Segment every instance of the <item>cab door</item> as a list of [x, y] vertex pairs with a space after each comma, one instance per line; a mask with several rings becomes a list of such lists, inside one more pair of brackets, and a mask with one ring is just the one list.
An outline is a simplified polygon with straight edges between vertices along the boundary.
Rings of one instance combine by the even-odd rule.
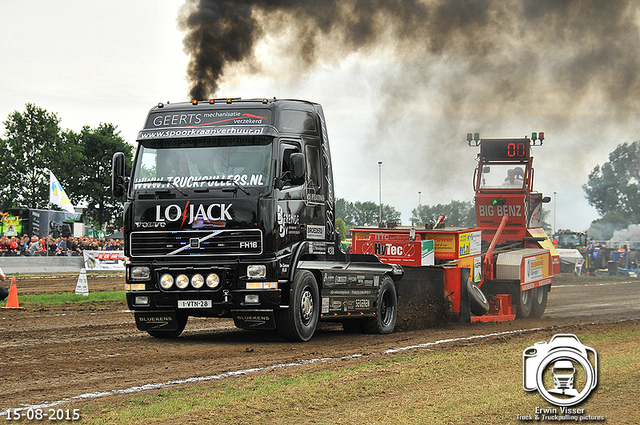
[[305, 178], [295, 179], [292, 161], [292, 155], [302, 153], [301, 145], [298, 141], [288, 140], [281, 143], [279, 149], [278, 172], [276, 196], [276, 227], [277, 249], [282, 249], [304, 239], [301, 227], [302, 218], [305, 214], [304, 201], [304, 188]]

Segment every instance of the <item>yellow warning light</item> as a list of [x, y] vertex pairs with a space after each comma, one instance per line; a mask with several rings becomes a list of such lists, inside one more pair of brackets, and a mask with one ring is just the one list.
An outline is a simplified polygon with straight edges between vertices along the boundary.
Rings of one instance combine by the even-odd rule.
[[164, 106], [165, 105], [161, 102], [159, 102], [157, 106], [159, 107], [157, 108], [163, 108]]

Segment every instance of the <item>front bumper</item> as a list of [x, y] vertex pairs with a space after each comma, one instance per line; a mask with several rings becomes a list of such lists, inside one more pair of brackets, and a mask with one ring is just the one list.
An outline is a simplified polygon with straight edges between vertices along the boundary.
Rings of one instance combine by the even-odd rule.
[[207, 317], [211, 316], [224, 317], [229, 317], [232, 309], [250, 310], [255, 309], [278, 309], [281, 305], [281, 289], [272, 289], [250, 290], [244, 289], [242, 290], [198, 291], [178, 291], [166, 292], [157, 290], [127, 291], [126, 298], [129, 309], [136, 312], [140, 311], [161, 310], [181, 311], [190, 316], [196, 316]]

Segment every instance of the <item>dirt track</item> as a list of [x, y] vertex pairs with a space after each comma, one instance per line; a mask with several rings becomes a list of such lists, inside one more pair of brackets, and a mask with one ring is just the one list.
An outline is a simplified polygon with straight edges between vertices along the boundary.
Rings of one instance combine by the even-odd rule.
[[[540, 333], [552, 335], [558, 327], [570, 329], [580, 326], [615, 328], [620, 320], [640, 319], [640, 279], [573, 278], [569, 275], [557, 278], [549, 298], [547, 311], [543, 319], [484, 324], [448, 324], [442, 327], [397, 333], [385, 336], [344, 334], [339, 326], [322, 325], [310, 343], [294, 344], [282, 341], [274, 333], [245, 331], [234, 328], [232, 321], [191, 318], [183, 335], [175, 340], [158, 340], [138, 331], [124, 303], [112, 303], [106, 307], [82, 307], [30, 308], [23, 310], [0, 310], [0, 344], [4, 368], [0, 368], [0, 411], [10, 408], [54, 402], [83, 394], [124, 389], [146, 384], [157, 383], [320, 358], [339, 358], [356, 354], [375, 357], [389, 349], [445, 339], [519, 329], [546, 328]], [[17, 282], [20, 296], [35, 293], [74, 292], [77, 275], [54, 278], [20, 278]], [[89, 275], [89, 291], [122, 290], [124, 283], [123, 275], [96, 276]], [[332, 367], [318, 364], [309, 368]]]

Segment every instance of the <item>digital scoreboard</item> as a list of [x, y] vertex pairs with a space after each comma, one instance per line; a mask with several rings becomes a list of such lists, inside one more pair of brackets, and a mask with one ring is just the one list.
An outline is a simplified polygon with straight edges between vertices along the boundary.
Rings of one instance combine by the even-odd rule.
[[530, 144], [531, 140], [527, 138], [520, 139], [482, 139], [480, 143], [481, 149], [480, 148], [481, 157], [485, 160], [527, 160], [530, 156]]

